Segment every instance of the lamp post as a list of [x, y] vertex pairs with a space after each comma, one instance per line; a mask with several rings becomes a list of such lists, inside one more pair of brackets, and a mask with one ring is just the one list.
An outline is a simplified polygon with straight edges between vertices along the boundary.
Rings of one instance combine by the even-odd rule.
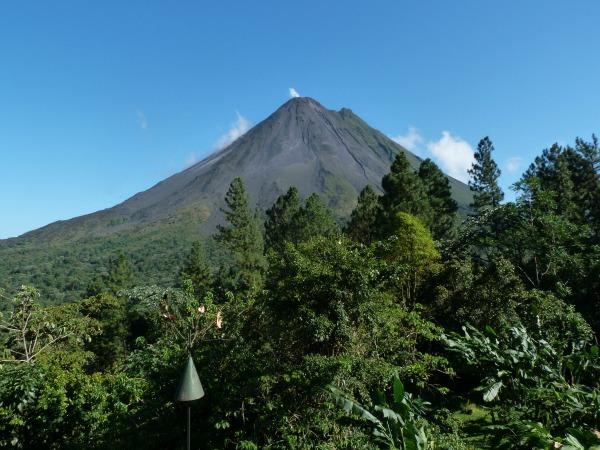
[[204, 396], [204, 392], [197, 372], [191, 354], [189, 354], [187, 362], [181, 377], [175, 398], [176, 401], [187, 403], [187, 450], [191, 449], [190, 429], [191, 427], [191, 401], [198, 400]]

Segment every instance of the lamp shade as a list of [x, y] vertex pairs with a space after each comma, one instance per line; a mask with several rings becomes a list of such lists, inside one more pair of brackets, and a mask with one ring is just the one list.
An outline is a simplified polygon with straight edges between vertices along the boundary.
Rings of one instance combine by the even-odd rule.
[[175, 400], [184, 402], [196, 400], [201, 398], [205, 395], [196, 369], [192, 358], [190, 354], [185, 367], [176, 392]]

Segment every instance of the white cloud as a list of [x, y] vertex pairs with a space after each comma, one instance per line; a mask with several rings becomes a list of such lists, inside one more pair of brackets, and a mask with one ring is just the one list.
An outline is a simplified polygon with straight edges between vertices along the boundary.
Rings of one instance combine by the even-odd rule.
[[434, 157], [436, 161], [447, 174], [455, 178], [465, 182], [468, 180], [468, 175], [467, 170], [470, 169], [474, 161], [474, 150], [468, 142], [457, 136], [453, 136], [447, 131], [443, 131], [441, 139], [437, 141], [432, 141], [427, 144], [428, 149]]
[[146, 117], [143, 111], [139, 110], [136, 112], [137, 116], [138, 123], [141, 129], [144, 130], [148, 129], [148, 122]]
[[[230, 129], [219, 137], [213, 148], [215, 150], [220, 150], [226, 147], [243, 135], [250, 129], [251, 125], [249, 121], [238, 112], [236, 112], [237, 117], [236, 121], [232, 124]], [[197, 152], [193, 151], [188, 153], [185, 159], [185, 163], [184, 167], [187, 168], [195, 164], [200, 161]]]
[[292, 98], [296, 98], [301, 96], [295, 88], [289, 88], [289, 97]]
[[396, 136], [392, 136], [391, 138], [400, 145], [407, 149], [411, 151], [415, 151], [418, 145], [423, 142], [423, 138], [415, 127], [410, 126], [407, 135], [402, 135], [400, 134]]
[[250, 122], [236, 111], [237, 117], [236, 121], [232, 125], [230, 129], [219, 138], [215, 146], [216, 149], [219, 150], [225, 148], [247, 132], [250, 128]]
[[523, 162], [523, 158], [521, 157], [511, 157], [507, 160], [506, 165], [506, 170], [509, 172], [513, 173], [518, 171], [521, 167]]
[[186, 158], [185, 162], [185, 166], [186, 168], [191, 166], [195, 164], [198, 160], [197, 156], [195, 152], [190, 152]]

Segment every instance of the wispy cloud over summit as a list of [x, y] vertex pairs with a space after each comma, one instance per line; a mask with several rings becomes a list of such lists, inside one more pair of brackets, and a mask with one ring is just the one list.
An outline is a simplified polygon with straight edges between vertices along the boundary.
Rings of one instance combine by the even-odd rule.
[[289, 89], [289, 97], [291, 98], [295, 98], [300, 97], [300, 95], [298, 91], [294, 88], [292, 87], [290, 88]]
[[247, 132], [251, 126], [250, 122], [238, 112], [236, 112], [237, 117], [236, 121], [232, 124], [230, 129], [221, 136], [218, 140], [214, 148], [218, 150], [225, 148]]

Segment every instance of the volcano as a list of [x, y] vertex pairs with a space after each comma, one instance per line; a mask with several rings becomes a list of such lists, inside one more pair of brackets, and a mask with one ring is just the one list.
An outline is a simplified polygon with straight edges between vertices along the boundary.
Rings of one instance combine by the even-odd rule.
[[[238, 176], [244, 181], [251, 200], [257, 207], [268, 208], [277, 197], [291, 186], [296, 186], [304, 197], [318, 192], [338, 217], [347, 217], [355, 204], [358, 193], [367, 183], [380, 190], [381, 178], [387, 173], [396, 154], [404, 151], [412, 166], [417, 169], [421, 159], [366, 123], [350, 109], [344, 108], [338, 111], [327, 109], [314, 99], [307, 97], [298, 97], [288, 101], [268, 117], [228, 146], [190, 167], [111, 208], [69, 220], [56, 222], [25, 234], [25, 238], [48, 240], [107, 235], [167, 219], [176, 220], [181, 213], [195, 210], [202, 221], [202, 230], [211, 232], [222, 217], [220, 211], [224, 196], [231, 181]], [[453, 195], [461, 210], [466, 211], [471, 198], [469, 188], [464, 183], [449, 177]]]

